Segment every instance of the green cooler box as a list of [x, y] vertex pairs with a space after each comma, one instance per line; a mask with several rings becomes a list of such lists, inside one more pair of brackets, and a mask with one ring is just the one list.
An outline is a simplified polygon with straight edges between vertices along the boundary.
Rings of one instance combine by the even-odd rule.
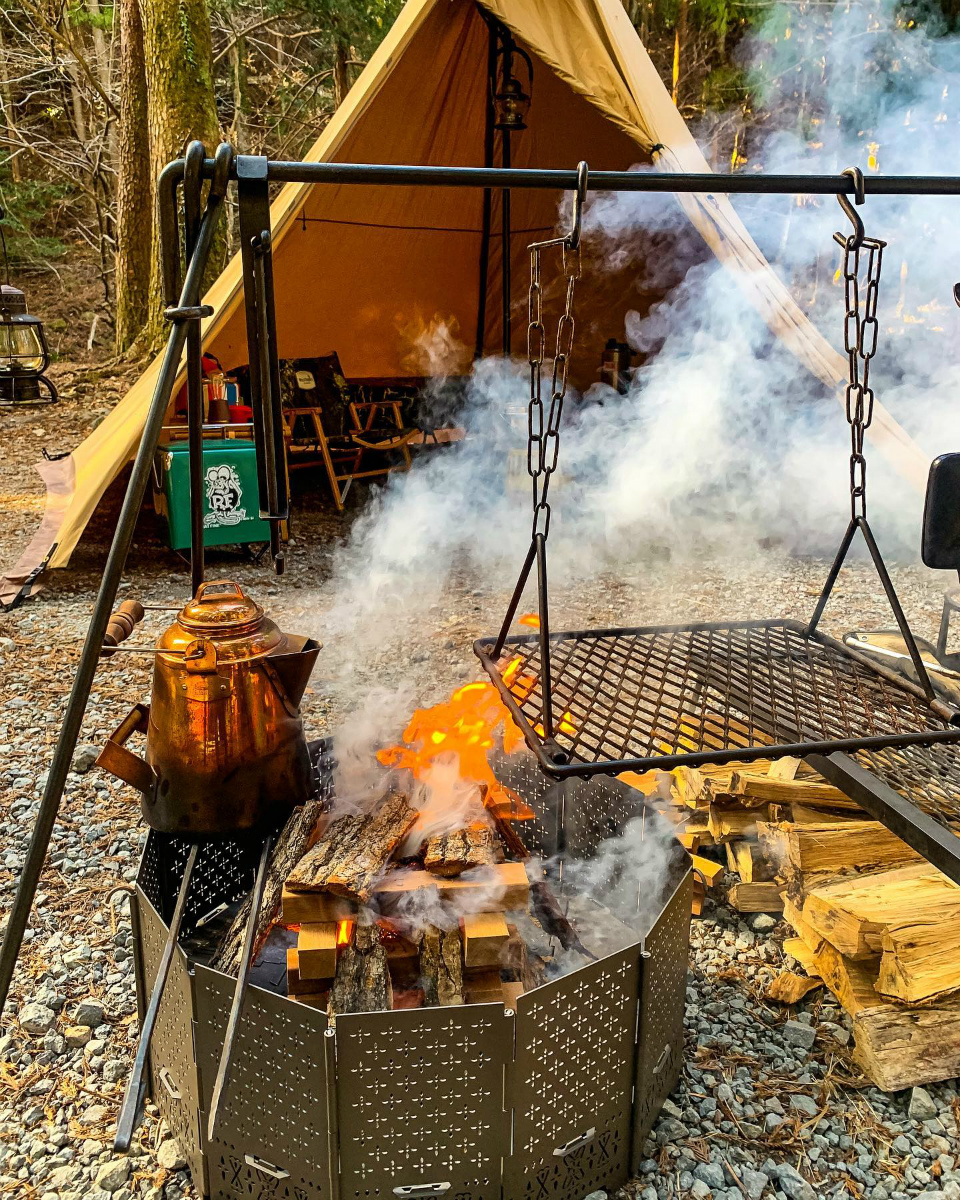
[[[255, 446], [251, 440], [205, 440], [203, 452], [204, 526], [204, 546], [268, 542], [270, 537], [269, 523], [259, 517], [259, 498]], [[188, 446], [185, 440], [159, 446], [155, 466], [155, 508], [167, 519], [169, 544], [174, 549], [189, 549], [191, 537]]]

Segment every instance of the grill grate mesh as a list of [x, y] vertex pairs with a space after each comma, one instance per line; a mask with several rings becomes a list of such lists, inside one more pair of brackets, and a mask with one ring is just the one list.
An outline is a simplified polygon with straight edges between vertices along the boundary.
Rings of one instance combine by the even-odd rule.
[[[960, 740], [960, 731], [932, 711], [918, 690], [887, 677], [823, 634], [808, 635], [800, 622], [781, 621], [612, 630], [557, 634], [551, 638], [554, 739], [568, 761], [559, 765], [548, 757], [543, 742], [539, 638], [527, 635], [509, 639], [498, 661], [492, 658], [493, 639], [478, 642], [475, 650], [514, 713], [547, 772], [559, 776], [670, 767], [686, 763], [777, 757], [803, 742], [805, 753], [853, 750], [870, 739], [886, 739], [890, 746], [860, 749], [860, 760], [913, 800], [917, 789], [929, 789], [929, 771], [936, 770], [940, 778], [926, 794], [931, 813], [960, 819], [960, 772], [953, 743]], [[923, 738], [945, 739], [937, 745], [907, 745]]]

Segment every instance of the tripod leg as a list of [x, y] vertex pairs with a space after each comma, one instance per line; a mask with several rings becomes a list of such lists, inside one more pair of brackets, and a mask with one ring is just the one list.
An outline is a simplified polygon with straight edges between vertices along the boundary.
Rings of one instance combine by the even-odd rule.
[[266, 879], [267, 866], [273, 838], [267, 837], [264, 842], [251, 898], [251, 902], [235, 989], [212, 1095], [207, 1134], [209, 1142], [214, 1139], [221, 1104], [229, 1081], [234, 1045], [239, 1026], [239, 1021], [249, 979], [255, 931], [260, 911]]
[[190, 882], [198, 854], [198, 844], [194, 842], [189, 851], [173, 915], [142, 1026], [133, 1068], [124, 1096], [114, 1141], [114, 1150], [124, 1154], [129, 1148], [133, 1134], [141, 1121], [146, 1089], [146, 1070], [149, 1047], [182, 922]]

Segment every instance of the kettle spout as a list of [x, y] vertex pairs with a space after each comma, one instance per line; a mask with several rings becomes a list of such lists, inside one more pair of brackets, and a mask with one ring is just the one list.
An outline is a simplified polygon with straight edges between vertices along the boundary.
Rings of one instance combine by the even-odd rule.
[[299, 706], [317, 658], [323, 645], [312, 638], [296, 635], [286, 635], [286, 649], [285, 653], [270, 655], [268, 662], [276, 672], [287, 698], [292, 705]]

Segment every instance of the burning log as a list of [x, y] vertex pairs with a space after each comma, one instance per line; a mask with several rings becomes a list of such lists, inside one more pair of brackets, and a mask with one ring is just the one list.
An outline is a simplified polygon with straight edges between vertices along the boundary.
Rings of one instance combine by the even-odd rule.
[[337, 961], [336, 971], [330, 996], [330, 1011], [334, 1014], [369, 1012], [392, 1009], [393, 997], [387, 955], [381, 940], [379, 927], [374, 923], [357, 925], [352, 943], [343, 947]]
[[287, 876], [287, 885], [290, 891], [327, 891], [363, 904], [368, 901], [392, 854], [416, 821], [418, 815], [401, 793], [391, 792], [372, 814], [346, 815], [332, 822], [319, 841], [312, 847]]
[[457, 930], [442, 931], [434, 927], [429, 927], [424, 932], [421, 944], [420, 967], [422, 985], [426, 1006], [445, 1006], [462, 1005], [464, 1001], [464, 986], [460, 936]]
[[446, 878], [457, 876], [470, 869], [480, 866], [493, 866], [499, 861], [494, 831], [491, 827], [479, 822], [448, 834], [431, 837], [428, 841], [424, 859], [424, 866], [431, 874]]
[[[262, 904], [255, 931], [252, 961], [255, 961], [279, 912], [286, 877], [306, 852], [312, 835], [323, 813], [323, 801], [310, 801], [293, 811], [279, 836], [269, 858]], [[245, 930], [249, 915], [251, 900], [249, 895], [244, 901], [225, 935], [211, 963], [212, 968], [228, 974], [235, 974], [239, 969]]]

